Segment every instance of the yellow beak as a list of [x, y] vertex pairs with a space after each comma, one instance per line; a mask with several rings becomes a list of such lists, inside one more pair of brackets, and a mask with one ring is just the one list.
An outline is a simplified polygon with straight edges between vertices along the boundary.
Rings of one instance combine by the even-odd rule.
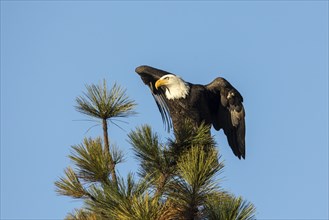
[[157, 80], [155, 84], [155, 88], [157, 89], [163, 85], [166, 85], [167, 81], [168, 80], [162, 79], [158, 79], [160, 80]]

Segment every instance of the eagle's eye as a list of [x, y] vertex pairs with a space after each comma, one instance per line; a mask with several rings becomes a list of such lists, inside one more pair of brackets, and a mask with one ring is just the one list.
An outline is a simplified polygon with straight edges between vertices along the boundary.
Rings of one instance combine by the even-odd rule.
[[169, 77], [166, 77], [163, 79], [168, 80], [169, 80]]

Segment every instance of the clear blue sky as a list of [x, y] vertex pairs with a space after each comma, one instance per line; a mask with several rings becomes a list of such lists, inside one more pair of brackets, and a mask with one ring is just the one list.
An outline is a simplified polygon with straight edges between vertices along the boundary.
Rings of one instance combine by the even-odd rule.
[[1, 1], [1, 219], [60, 219], [82, 203], [55, 194], [53, 182], [62, 176], [64, 168], [71, 164], [67, 157], [71, 145], [79, 144], [85, 136], [97, 136], [101, 134], [100, 126], [87, 131], [94, 123], [82, 121], [87, 118], [74, 110], [75, 98], [83, 93], [85, 84], [98, 83], [104, 78], [111, 84], [116, 82], [127, 89], [127, 94], [138, 103], [138, 115], [125, 120], [129, 124], [121, 123], [122, 130], [112, 125], [109, 131], [112, 140], [126, 152], [126, 162], [118, 167], [120, 175], [126, 176], [128, 171], [136, 171], [137, 165], [127, 140], [127, 133], [139, 125], [147, 123], [160, 133], [164, 141], [168, 137], [153, 99], [148, 89], [134, 72], [135, 67], [144, 64], [174, 72], [190, 82], [204, 84], [208, 83], [218, 76], [226, 77], [243, 95], [245, 100], [247, 131], [247, 156], [245, 161], [239, 161], [230, 150], [222, 133], [214, 133], [225, 163], [223, 188], [256, 204], [258, 219], [328, 219], [328, 1], [230, 1], [191, 2], [179, 1], [161, 2], [53, 1]]

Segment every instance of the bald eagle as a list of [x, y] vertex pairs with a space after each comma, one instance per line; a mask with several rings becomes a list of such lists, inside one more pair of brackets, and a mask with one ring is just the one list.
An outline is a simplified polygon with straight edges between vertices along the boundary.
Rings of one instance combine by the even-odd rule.
[[158, 69], [148, 66], [143, 65], [136, 68], [136, 72], [138, 73], [145, 84], [149, 86], [160, 112], [163, 120], [169, 130], [173, 125], [174, 130], [179, 129], [179, 125], [182, 124], [182, 120], [189, 119], [198, 126], [202, 123], [212, 126], [217, 130], [223, 129], [234, 155], [240, 159], [245, 157], [245, 113], [243, 105], [243, 98], [239, 92], [226, 80], [220, 77], [214, 79], [210, 84], [204, 85], [193, 84], [185, 81], [177, 75]]

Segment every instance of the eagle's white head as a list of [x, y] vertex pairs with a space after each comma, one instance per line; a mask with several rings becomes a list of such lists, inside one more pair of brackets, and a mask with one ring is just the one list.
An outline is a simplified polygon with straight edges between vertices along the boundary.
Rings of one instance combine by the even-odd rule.
[[188, 94], [190, 89], [188, 83], [187, 83], [179, 77], [175, 75], [171, 74], [168, 74], [163, 76], [158, 80], [156, 81], [155, 86], [157, 90], [160, 87], [165, 87], [165, 92], [166, 98], [170, 100], [172, 99], [176, 99], [185, 98]]

